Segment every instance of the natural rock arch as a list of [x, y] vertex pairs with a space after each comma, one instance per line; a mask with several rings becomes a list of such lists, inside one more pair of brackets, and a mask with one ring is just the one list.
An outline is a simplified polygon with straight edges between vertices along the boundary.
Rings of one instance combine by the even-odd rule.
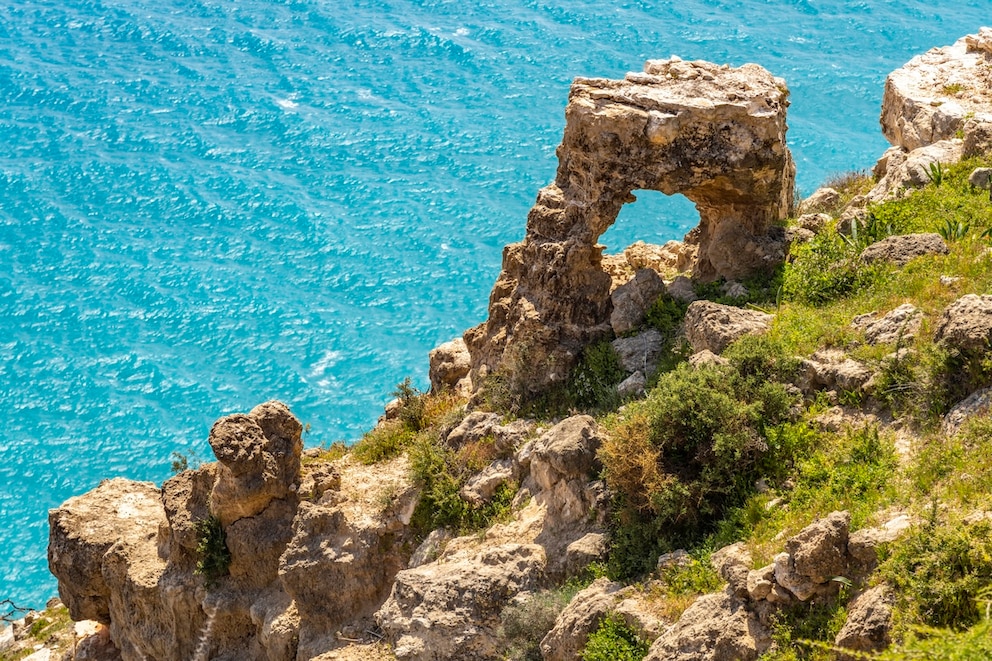
[[529, 214], [525, 241], [504, 248], [503, 269], [490, 295], [489, 320], [465, 333], [475, 386], [494, 368], [514, 375], [522, 387], [535, 391], [566, 376], [581, 348], [609, 333], [611, 279], [602, 267], [602, 246], [597, 243], [636, 189], [657, 190], [669, 195], [681, 193], [694, 202], [700, 214], [700, 226], [691, 233], [699, 248], [692, 275], [698, 279], [736, 278], [773, 267], [782, 253], [768, 233], [773, 223], [786, 215], [792, 203], [794, 165], [785, 142], [788, 91], [784, 83], [753, 63], [738, 68], [674, 59], [646, 62], [644, 73], [629, 73], [624, 80], [576, 79], [571, 87], [555, 182], [542, 190]]

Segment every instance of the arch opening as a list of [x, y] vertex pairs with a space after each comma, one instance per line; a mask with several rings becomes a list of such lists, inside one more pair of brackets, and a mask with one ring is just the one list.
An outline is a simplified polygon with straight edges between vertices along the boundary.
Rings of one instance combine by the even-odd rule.
[[662, 245], [671, 240], [682, 241], [684, 235], [700, 224], [700, 215], [693, 202], [681, 194], [667, 195], [658, 191], [646, 189], [639, 189], [632, 192], [636, 200], [623, 205], [615, 221], [599, 238], [598, 242], [605, 246], [604, 255], [614, 255], [622, 253], [625, 249], [637, 241], [642, 241], [648, 244]]

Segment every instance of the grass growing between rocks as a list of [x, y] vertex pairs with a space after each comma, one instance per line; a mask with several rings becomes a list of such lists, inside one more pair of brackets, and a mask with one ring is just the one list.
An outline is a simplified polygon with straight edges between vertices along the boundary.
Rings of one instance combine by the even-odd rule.
[[634, 631], [630, 629], [620, 617], [613, 615], [608, 615], [594, 632], [590, 634], [587, 642], [581, 653], [581, 661], [639, 661], [645, 657], [650, 645], [646, 642], [641, 640]]

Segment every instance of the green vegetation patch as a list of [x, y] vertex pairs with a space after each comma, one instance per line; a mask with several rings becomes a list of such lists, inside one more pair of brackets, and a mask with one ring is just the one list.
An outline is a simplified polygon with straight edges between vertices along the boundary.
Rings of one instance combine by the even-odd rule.
[[215, 586], [221, 577], [228, 575], [231, 561], [231, 555], [226, 543], [226, 536], [220, 521], [216, 516], [210, 516], [196, 522], [195, 529], [198, 537], [196, 574], [202, 575], [208, 588]]
[[646, 656], [649, 649], [649, 644], [641, 640], [637, 635], [619, 616], [610, 615], [603, 619], [596, 631], [590, 634], [586, 644], [581, 654], [581, 661], [640, 661]]

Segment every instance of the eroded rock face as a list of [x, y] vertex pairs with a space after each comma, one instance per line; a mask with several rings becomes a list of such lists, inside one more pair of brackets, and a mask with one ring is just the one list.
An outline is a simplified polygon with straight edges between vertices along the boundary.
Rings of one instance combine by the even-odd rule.
[[158, 490], [153, 484], [117, 478], [103, 482], [94, 490], [68, 500], [60, 507], [49, 512], [50, 536], [48, 554], [50, 570], [59, 580], [59, 595], [74, 620], [92, 620], [106, 624], [110, 623], [110, 592], [103, 575], [105, 556], [114, 546], [130, 548], [144, 546], [155, 539], [160, 525], [166, 522]]
[[594, 632], [608, 613], [614, 609], [618, 601], [617, 597], [624, 587], [620, 584], [610, 581], [606, 578], [599, 578], [588, 587], [577, 593], [558, 617], [553, 628], [541, 641], [541, 652], [543, 661], [570, 661], [579, 658], [590, 634]]
[[701, 596], [683, 613], [678, 622], [657, 639], [651, 647], [645, 661], [754, 661], [771, 646], [771, 631], [761, 623], [757, 615], [745, 607], [745, 603], [728, 592]]
[[866, 341], [870, 344], [908, 342], [914, 338], [922, 322], [923, 316], [920, 310], [911, 304], [902, 304], [879, 318], [874, 312], [857, 316], [852, 322], [851, 327], [864, 332]]
[[910, 60], [907, 64], [893, 72], [886, 79], [881, 119], [883, 133], [890, 143], [911, 151], [938, 141], [953, 139], [960, 130], [966, 137], [984, 126], [992, 125], [992, 29], [982, 28], [978, 35], [969, 35], [946, 47], [933, 49]]
[[565, 377], [582, 347], [610, 333], [612, 279], [602, 268], [602, 247], [597, 242], [638, 188], [685, 194], [700, 210], [700, 226], [690, 236], [698, 250], [692, 274], [699, 279], [734, 278], [773, 268], [784, 255], [784, 236], [769, 237], [772, 222], [785, 216], [791, 204], [795, 166], [785, 145], [787, 88], [759, 66], [749, 64], [737, 69], [675, 59], [648, 62], [643, 73], [630, 73], [624, 80], [578, 79], [572, 84], [555, 183], [541, 190], [529, 215], [525, 240], [504, 249], [502, 272], [491, 294], [488, 321], [464, 334], [471, 356], [475, 384], [491, 370], [500, 369], [518, 376], [524, 387], [534, 391]]

